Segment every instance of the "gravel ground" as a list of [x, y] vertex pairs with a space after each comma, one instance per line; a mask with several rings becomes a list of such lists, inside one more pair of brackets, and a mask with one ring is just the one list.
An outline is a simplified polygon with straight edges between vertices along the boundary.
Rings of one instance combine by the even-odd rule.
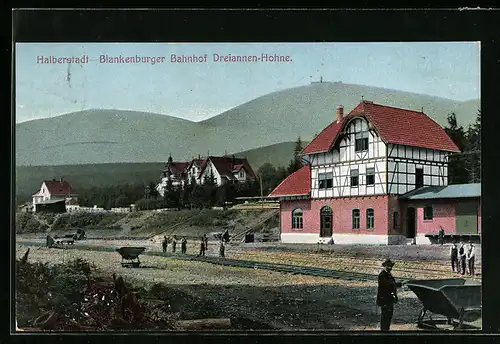
[[[141, 268], [135, 269], [123, 268], [119, 263], [121, 258], [117, 253], [89, 251], [75, 249], [67, 250], [32, 247], [28, 260], [57, 263], [79, 257], [91, 261], [105, 273], [115, 272], [137, 285], [144, 286], [160, 283], [173, 295], [182, 292], [193, 298], [203, 300], [203, 305], [212, 310], [211, 316], [226, 316], [235, 319], [244, 319], [249, 323], [248, 328], [343, 330], [377, 330], [379, 318], [375, 305], [376, 283], [348, 281], [318, 277], [287, 274], [263, 270], [227, 267], [193, 261], [186, 261], [146, 255], [141, 256]], [[380, 271], [380, 257], [385, 255], [385, 247], [364, 247], [364, 251], [354, 246], [354, 253], [346, 247], [334, 246], [335, 251], [314, 253], [310, 244], [303, 249], [293, 250], [284, 245], [270, 244], [246, 244], [242, 245], [229, 245], [226, 251], [228, 257], [361, 271], [376, 273]], [[435, 255], [431, 261], [403, 261], [392, 252], [406, 252], [410, 257], [416, 246], [397, 247], [391, 251], [391, 259], [399, 261], [393, 272], [396, 278], [446, 278], [451, 276], [446, 270], [447, 262], [444, 248], [437, 253], [436, 247], [418, 248], [421, 255], [424, 250]], [[392, 329], [397, 330], [416, 330], [415, 321], [422, 304], [411, 291], [403, 290], [399, 294], [400, 303], [396, 304]], [[159, 244], [149, 241], [86, 240], [84, 245], [143, 246], [150, 250], [160, 250]], [[20, 258], [26, 249], [19, 239], [15, 254]], [[208, 256], [217, 254], [217, 242], [210, 242]], [[189, 243], [188, 253], [197, 253], [197, 243]], [[184, 311], [184, 318], [194, 318], [194, 314]], [[428, 271], [430, 263], [435, 271]]]

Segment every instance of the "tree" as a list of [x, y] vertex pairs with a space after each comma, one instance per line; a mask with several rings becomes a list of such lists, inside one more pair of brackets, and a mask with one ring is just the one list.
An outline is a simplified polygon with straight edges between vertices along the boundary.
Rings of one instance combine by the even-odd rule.
[[209, 174], [205, 175], [204, 178], [204, 185], [214, 186], [218, 183], [216, 183], [216, 179], [212, 169], [211, 168]]
[[295, 143], [293, 160], [292, 158], [288, 167], [288, 174], [291, 174], [298, 170], [302, 167], [302, 160], [300, 154], [303, 150], [302, 143], [300, 135]]
[[[467, 163], [467, 157], [463, 154], [455, 154], [450, 156], [448, 167], [448, 172], [449, 184], [455, 184], [468, 183], [469, 179], [469, 173]], [[447, 124], [444, 129], [448, 135], [462, 152], [467, 151], [468, 147], [467, 137], [463, 127], [458, 125], [455, 113], [451, 113], [447, 118]]]
[[468, 150], [467, 158], [468, 166], [469, 177], [469, 181], [473, 183], [479, 183], [481, 180], [481, 173], [480, 175], [481, 168], [481, 110], [479, 109], [477, 113], [475, 122], [470, 125], [467, 132]]

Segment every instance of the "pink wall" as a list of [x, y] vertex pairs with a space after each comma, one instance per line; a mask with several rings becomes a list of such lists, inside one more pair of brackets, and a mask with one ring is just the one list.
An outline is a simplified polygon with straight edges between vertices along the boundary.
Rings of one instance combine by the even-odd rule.
[[[433, 207], [433, 220], [424, 220], [424, 206], [428, 203], [420, 202], [410, 203], [404, 206], [414, 206], [417, 210], [417, 227], [416, 234], [419, 235], [433, 233], [437, 233], [442, 226], [446, 233], [456, 233], [456, 210], [455, 205], [458, 200], [448, 201], [440, 201], [436, 200], [431, 203]], [[478, 214], [478, 231], [481, 232], [481, 209], [479, 201]], [[404, 214], [403, 220], [406, 221], [406, 214]]]
[[[388, 233], [391, 234], [402, 234], [403, 232], [403, 218], [399, 200], [398, 200], [397, 196], [389, 196], [388, 199], [388, 209], [387, 213], [388, 219]], [[397, 220], [398, 224], [396, 228], [394, 228], [394, 212], [398, 212], [398, 218]]]
[[[333, 233], [364, 234], [380, 234], [387, 235], [389, 219], [388, 212], [388, 200], [389, 196], [369, 196], [365, 197], [357, 197], [337, 198], [313, 200], [281, 201], [281, 233], [320, 233], [320, 210], [323, 206], [327, 205], [331, 207], [333, 212]], [[303, 229], [291, 229], [291, 213], [294, 208], [301, 208], [303, 212]], [[366, 229], [366, 211], [369, 207], [374, 209], [374, 229]], [[352, 229], [352, 209], [360, 209], [360, 229]]]
[[433, 209], [433, 220], [424, 220], [424, 210], [423, 205], [419, 205], [417, 209], [417, 229], [416, 233], [417, 235], [421, 234], [436, 233], [439, 231], [440, 227], [442, 227], [446, 233], [452, 233], [456, 232], [456, 226], [455, 207], [454, 203], [432, 203]]

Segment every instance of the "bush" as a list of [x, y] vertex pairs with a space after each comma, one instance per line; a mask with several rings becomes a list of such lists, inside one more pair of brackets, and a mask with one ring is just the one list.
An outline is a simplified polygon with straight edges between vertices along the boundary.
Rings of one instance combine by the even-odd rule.
[[196, 216], [192, 217], [189, 221], [189, 225], [194, 226], [201, 226], [199, 227], [208, 226], [220, 226], [222, 227], [228, 225], [229, 221], [233, 219], [234, 215], [237, 212], [234, 210], [224, 210], [222, 211], [218, 210], [204, 209]]
[[16, 233], [29, 233], [44, 232], [48, 230], [48, 226], [46, 224], [42, 223], [38, 220], [34, 214], [30, 213], [17, 213], [15, 221]]
[[57, 218], [53, 225], [53, 229], [58, 230], [77, 228], [95, 229], [104, 228], [114, 228], [113, 224], [120, 219], [126, 216], [126, 214], [110, 213], [100, 213], [80, 212], [75, 213], [69, 213], [63, 214]]

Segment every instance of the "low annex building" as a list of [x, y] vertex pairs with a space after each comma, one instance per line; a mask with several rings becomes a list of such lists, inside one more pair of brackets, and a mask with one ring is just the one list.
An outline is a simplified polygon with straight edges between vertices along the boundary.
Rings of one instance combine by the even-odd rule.
[[[344, 117], [343, 106], [337, 107], [336, 120], [323, 130], [301, 153], [307, 164], [284, 180], [268, 197], [280, 199], [281, 241], [285, 243], [313, 243], [333, 241], [337, 243], [382, 244], [402, 244], [413, 238], [439, 231], [440, 221], [420, 222], [417, 217], [421, 212], [409, 196], [410, 192], [428, 187], [446, 188], [448, 184], [448, 156], [460, 151], [442, 127], [422, 112], [403, 109], [363, 101]], [[448, 224], [458, 221], [455, 214], [455, 220], [448, 220], [444, 229], [449, 232], [462, 230]], [[478, 229], [473, 226], [467, 230], [478, 233]], [[461, 204], [461, 198], [455, 197], [456, 204]], [[408, 226], [415, 222], [414, 228]], [[456, 205], [458, 211], [462, 205]], [[415, 210], [406, 211], [407, 207]]]

